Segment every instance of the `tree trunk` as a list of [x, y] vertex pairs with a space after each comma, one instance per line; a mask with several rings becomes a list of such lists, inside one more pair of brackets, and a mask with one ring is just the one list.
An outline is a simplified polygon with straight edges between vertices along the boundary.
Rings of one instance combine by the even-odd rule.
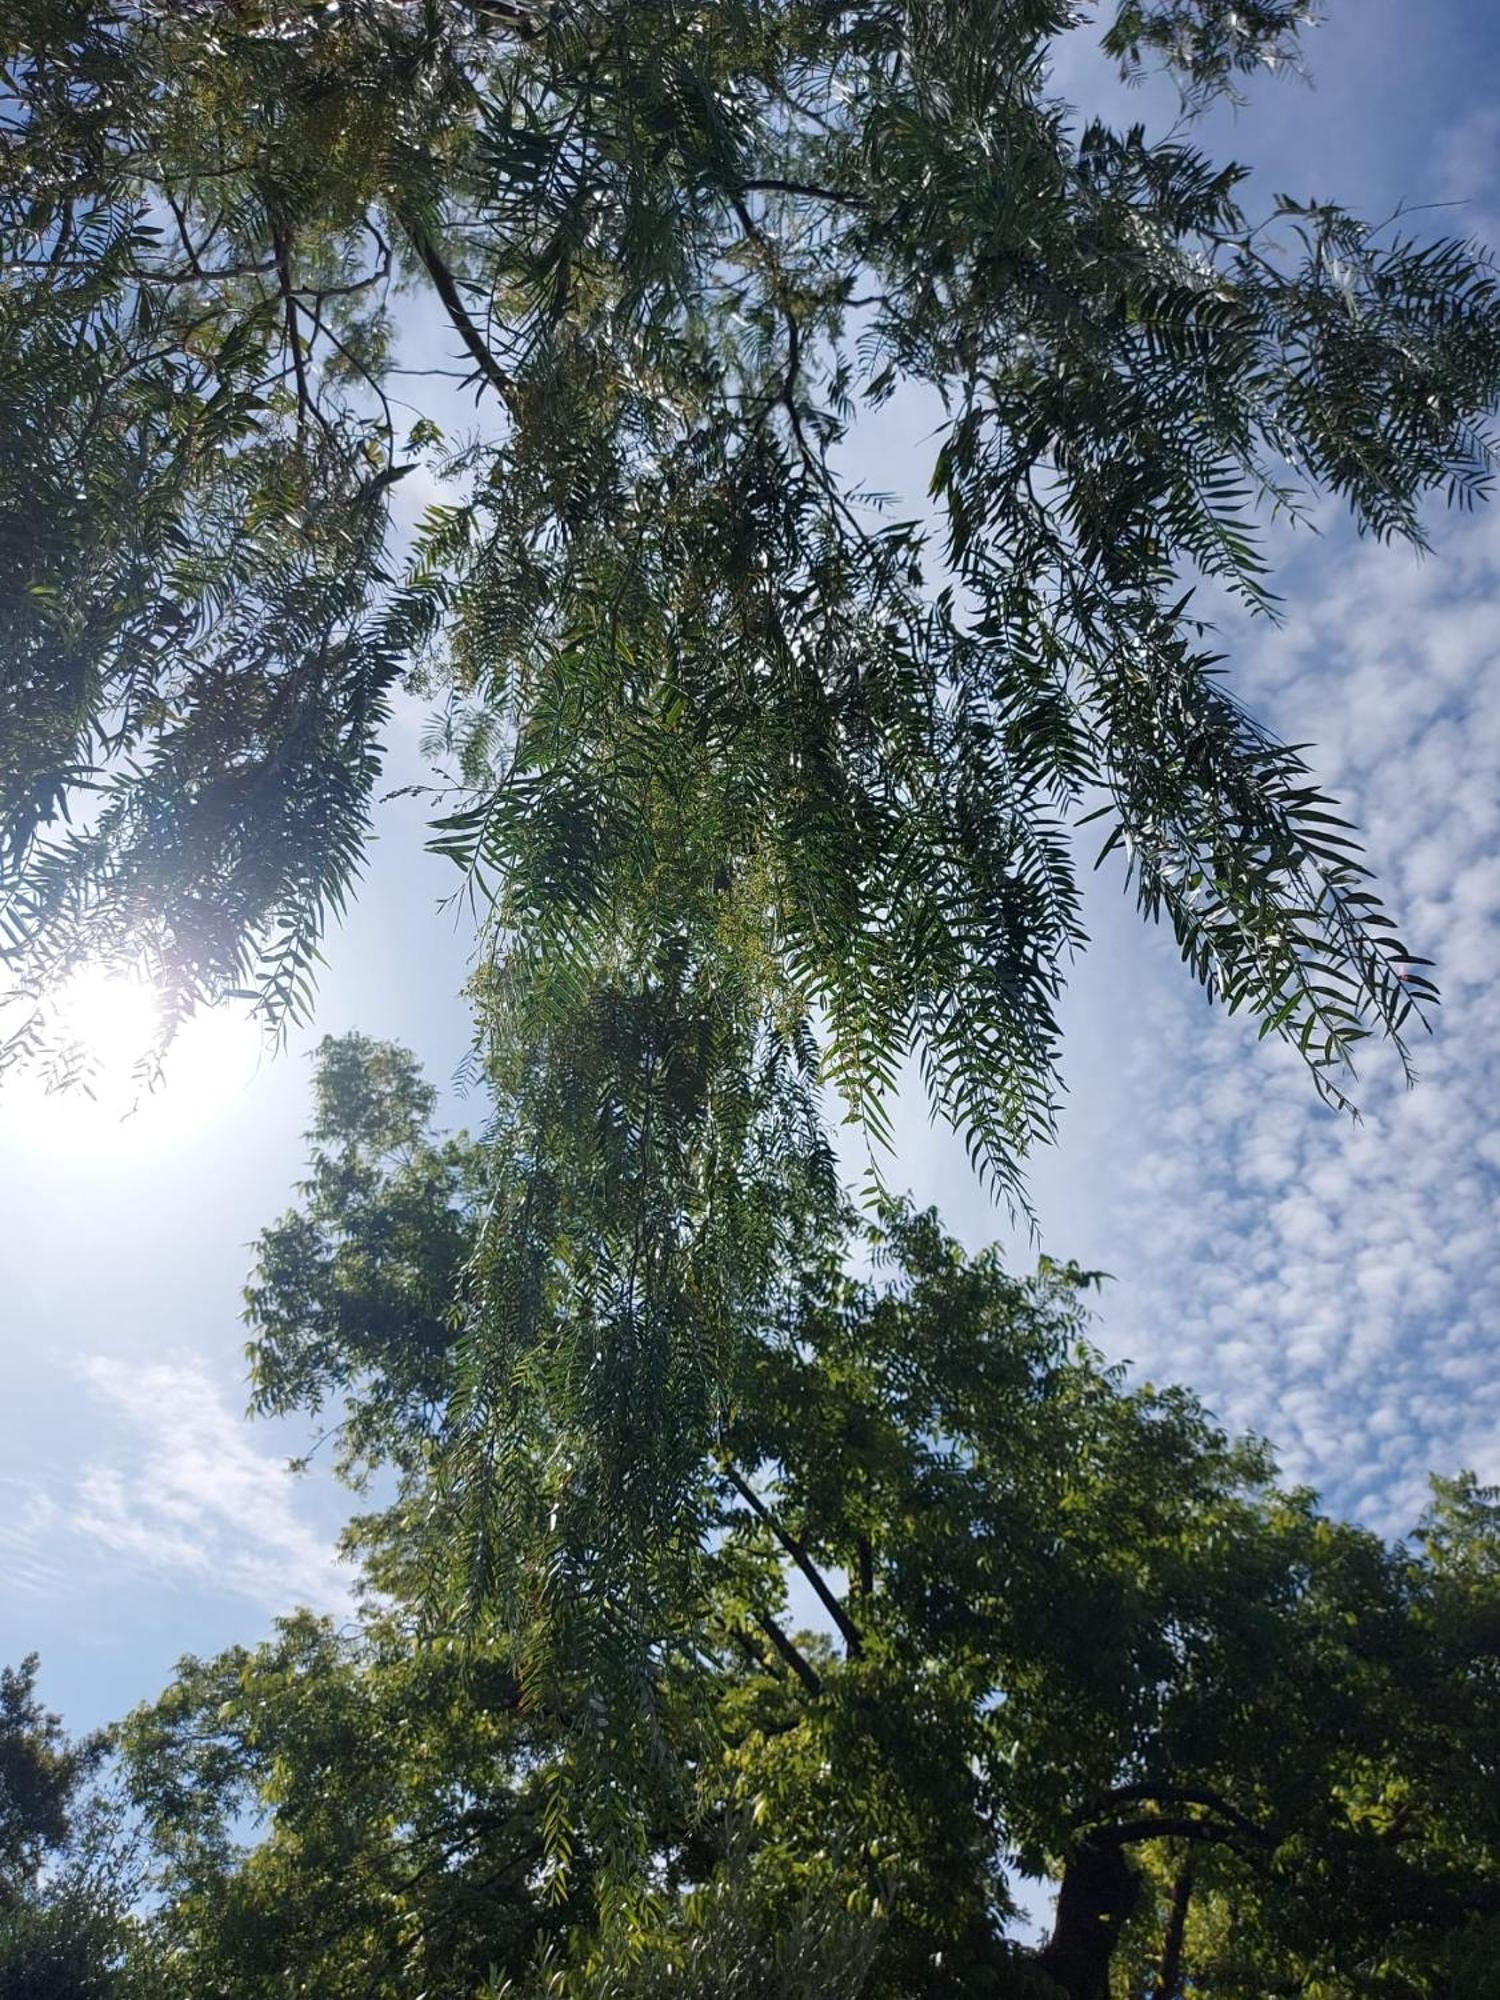
[[1059, 1892], [1053, 1934], [1038, 1958], [1042, 1968], [1071, 2000], [1109, 2000], [1109, 1969], [1119, 1932], [1136, 1905], [1140, 1880], [1126, 1858], [1122, 1842], [1106, 1833], [1087, 1835], [1076, 1844], [1065, 1867]]
[[1151, 2000], [1176, 2000], [1180, 1987], [1182, 1953], [1186, 1921], [1192, 1886], [1191, 1859], [1184, 1858], [1174, 1883], [1163, 1941], [1161, 1959]]

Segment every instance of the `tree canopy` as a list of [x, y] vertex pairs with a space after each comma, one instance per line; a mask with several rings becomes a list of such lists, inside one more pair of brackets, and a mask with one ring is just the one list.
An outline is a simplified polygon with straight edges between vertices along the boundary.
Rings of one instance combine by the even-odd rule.
[[[1087, 15], [1067, 0], [744, 0], [711, 8], [585, 0], [502, 8], [455, 0], [26, 1], [7, 10], [0, 207], [6, 601], [3, 813], [7, 955], [19, 994], [43, 995], [80, 958], [145, 954], [178, 1008], [243, 987], [275, 1018], [307, 998], [320, 929], [357, 871], [388, 704], [411, 675], [442, 697], [460, 790], [438, 833], [482, 895], [509, 990], [630, 971], [649, 985], [675, 953], [747, 1032], [815, 1027], [825, 1076], [872, 1120], [907, 1056], [1003, 1185], [1053, 1113], [1058, 982], [1080, 935], [1070, 821], [1087, 805], [1202, 982], [1297, 1042], [1329, 1089], [1369, 1024], [1397, 1032], [1426, 981], [1380, 918], [1349, 836], [1301, 762], [1236, 706], [1194, 596], [1205, 582], [1269, 610], [1264, 524], [1332, 491], [1371, 534], [1419, 536], [1425, 494], [1469, 501], [1489, 483], [1488, 415], [1500, 377], [1500, 311], [1483, 254], [1285, 197], [1254, 219], [1240, 207], [1241, 167], [1212, 162], [1185, 137], [1082, 122], [1050, 90], [1050, 53]], [[1253, 70], [1293, 61], [1306, 6], [1134, 0], [1104, 11], [1104, 46], [1127, 74], [1164, 64], [1193, 109]], [[928, 396], [935, 416], [928, 514], [894, 519], [849, 482], [846, 443], [896, 394]], [[398, 321], [425, 300], [480, 402], [473, 436], [441, 439]], [[422, 464], [456, 481], [402, 558], [388, 531], [392, 489]], [[28, 1010], [15, 1049], [44, 1031]]]
[[[2, 943], [15, 988], [13, 1054], [46, 1040], [46, 998], [79, 962], [145, 957], [168, 1016], [233, 987], [279, 1019], [309, 995], [319, 934], [358, 870], [384, 720], [404, 680], [437, 697], [453, 786], [433, 832], [476, 896], [484, 940], [475, 990], [496, 1106], [492, 1221], [471, 1261], [463, 1480], [518, 1491], [542, 1434], [565, 1427], [592, 1468], [545, 1510], [623, 1576], [670, 1542], [738, 1366], [733, 1351], [830, 1192], [829, 1099], [882, 1132], [888, 1095], [909, 1060], [1002, 1192], [1053, 1117], [1057, 990], [1081, 935], [1073, 823], [1093, 817], [1206, 987], [1297, 1043], [1330, 1093], [1371, 1024], [1397, 1035], [1431, 988], [1375, 901], [1351, 837], [1301, 761], [1238, 708], [1198, 603], [1205, 588], [1274, 611], [1262, 542], [1269, 517], [1336, 493], [1370, 534], [1420, 536], [1425, 495], [1471, 501], [1490, 478], [1486, 415], [1500, 383], [1500, 307], [1484, 254], [1285, 198], [1252, 220], [1241, 180], [1190, 143], [1076, 119], [1050, 90], [1050, 52], [1084, 17], [1064, 0], [737, 0], [735, 5], [192, 4], [32, 0], [8, 13], [0, 207], [5, 644]], [[1293, 50], [1304, 8], [1200, 1], [1108, 12], [1105, 44], [1127, 73], [1165, 63], [1192, 109]], [[931, 400], [930, 510], [903, 520], [850, 483], [848, 443], [897, 393]], [[407, 354], [396, 316], [424, 300], [479, 400], [474, 434], [445, 439], [419, 401], [433, 341]], [[390, 496], [419, 467], [451, 481], [402, 553], [391, 534]]]
[[[7, 671], [0, 693], [0, 924], [12, 1059], [47, 1048], [49, 1003], [81, 963], [145, 963], [170, 1025], [197, 1001], [242, 991], [274, 1022], [309, 1000], [321, 932], [358, 873], [390, 706], [407, 687], [437, 705], [434, 845], [459, 864], [481, 920], [475, 995], [495, 1113], [492, 1223], [470, 1260], [463, 1480], [519, 1490], [541, 1434], [563, 1425], [592, 1469], [547, 1509], [623, 1575], [670, 1541], [738, 1365], [733, 1350], [833, 1195], [827, 1111], [888, 1131], [888, 1097], [910, 1064], [998, 1191], [1022, 1200], [1025, 1150], [1052, 1129], [1059, 989], [1082, 936], [1075, 842], [1088, 819], [1208, 990], [1294, 1042], [1335, 1098], [1363, 1034], [1401, 1034], [1433, 989], [1374, 898], [1351, 834], [1302, 761], [1237, 705], [1206, 614], [1224, 596], [1274, 616], [1266, 527], [1333, 494], [1371, 535], [1421, 537], [1428, 495], [1468, 503], [1488, 488], [1500, 307], [1484, 253], [1283, 196], [1252, 217], [1240, 166], [1210, 161], [1187, 123], [1163, 138], [1074, 116], [1050, 84], [1055, 47], [1090, 23], [1069, 0], [741, 0], [712, 8], [602, 0], [501, 8], [452, 0], [27, 0], [6, 12], [0, 109], [0, 534]], [[1305, 6], [1128, 0], [1092, 24], [1127, 77], [1164, 65], [1191, 112], [1295, 54]], [[851, 479], [850, 451], [897, 395], [932, 409], [927, 508], [907, 519]], [[473, 429], [445, 435], [432, 413], [445, 349], [477, 402]], [[448, 484], [402, 543], [392, 496], [433, 477]]]
[[[1021, 1198], [1025, 1149], [1050, 1131], [1057, 1084], [1056, 996], [1081, 932], [1075, 831], [1090, 818], [1206, 988], [1296, 1043], [1333, 1096], [1364, 1033], [1400, 1035], [1433, 991], [1370, 889], [1352, 836], [1302, 762], [1237, 706], [1205, 616], [1217, 593], [1274, 614], [1263, 539], [1270, 519], [1336, 494], [1371, 535], [1420, 537], [1426, 496], [1472, 502], [1491, 476], [1487, 415], [1500, 385], [1500, 304], [1484, 253], [1283, 196], [1252, 218], [1239, 166], [1210, 161], [1185, 126], [1162, 139], [1074, 116], [1049, 83], [1054, 48], [1088, 21], [1068, 0], [742, 0], [714, 8], [601, 0], [502, 8], [450, 0], [26, 0], [6, 13], [0, 117], [0, 510], [8, 668], [0, 695], [0, 925], [13, 1059], [47, 1046], [49, 998], [81, 963], [146, 963], [170, 1025], [197, 1001], [239, 990], [276, 1022], [309, 999], [320, 934], [359, 870], [384, 725], [403, 684], [438, 702], [436, 846], [460, 864], [482, 920], [476, 992], [502, 1172], [469, 1283], [469, 1483], [535, 1458], [535, 1426], [571, 1426], [594, 1470], [570, 1490], [594, 1509], [579, 1545], [660, 1543], [725, 1410], [736, 1345], [830, 1188], [829, 1104], [885, 1132], [889, 1094], [909, 1062], [998, 1190]], [[1126, 76], [1164, 65], [1191, 111], [1295, 54], [1305, 6], [1129, 0], [1093, 24]], [[896, 395], [927, 398], [934, 424], [927, 510], [903, 519], [850, 480], [849, 447]], [[473, 432], [446, 437], [431, 413], [443, 346], [478, 399]], [[401, 548], [389, 508], [411, 475], [449, 482]], [[441, 331], [402, 343], [398, 320], [419, 305]]]
[[[1183, 1392], [1125, 1387], [1086, 1345], [1076, 1270], [1017, 1280], [894, 1201], [853, 1213], [834, 1169], [830, 1109], [880, 1134], [908, 1064], [1000, 1194], [1022, 1201], [1026, 1149], [1050, 1133], [1058, 1082], [1057, 995], [1082, 935], [1077, 841], [1088, 824], [1207, 991], [1293, 1043], [1337, 1103], [1364, 1035], [1401, 1037], [1435, 992], [1371, 888], [1353, 835], [1303, 759], [1239, 706], [1210, 616], [1225, 602], [1275, 617], [1268, 530], [1332, 498], [1372, 537], [1422, 540], [1429, 503], [1485, 494], [1500, 373], [1500, 294], [1483, 251], [1283, 194], [1252, 213], [1243, 167], [1209, 158], [1192, 116], [1260, 70], [1297, 62], [1304, 0], [951, 0], [12, 0], [0, 22], [0, 925], [7, 1061], [46, 1054], [50, 1006], [82, 965], [144, 965], [167, 1019], [238, 993], [276, 1026], [308, 1006], [323, 929], [353, 893], [395, 703], [435, 707], [433, 838], [476, 907], [481, 1140], [434, 1137], [432, 1093], [407, 1055], [352, 1039], [325, 1052], [311, 1168], [296, 1211], [265, 1236], [250, 1299], [254, 1396], [265, 1411], [323, 1411], [372, 1510], [349, 1531], [367, 1589], [356, 1632], [294, 1616], [265, 1647], [197, 1663], [124, 1732], [125, 1768], [164, 1864], [148, 1987], [199, 1994], [719, 1991], [1105, 1993], [1150, 1973], [1165, 2000], [1192, 1964], [1223, 1993], [1483, 1993], [1496, 1923], [1494, 1497], [1460, 1480], [1399, 1549], [1326, 1517]], [[22, 1670], [3, 1686], [36, 1800], [0, 1885], [31, 1924], [76, 1770]], [[1164, 68], [1185, 112], [1167, 136], [1075, 115], [1051, 82], [1061, 39], [1089, 30], [1126, 77]], [[916, 517], [860, 487], [849, 466], [898, 396], [933, 416]], [[1002, 1935], [1015, 1870], [1059, 1879], [1056, 1934], [1030, 1955]], [[788, 1580], [820, 1607], [824, 1635], [799, 1630]]]

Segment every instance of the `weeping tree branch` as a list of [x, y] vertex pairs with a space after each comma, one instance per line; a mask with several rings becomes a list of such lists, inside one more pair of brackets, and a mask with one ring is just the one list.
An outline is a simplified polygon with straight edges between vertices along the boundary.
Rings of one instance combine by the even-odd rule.
[[464, 304], [455, 275], [441, 255], [424, 225], [410, 215], [400, 214], [399, 219], [415, 253], [427, 272], [452, 325], [484, 378], [497, 393], [508, 408], [514, 406], [515, 382], [501, 366]]
[[292, 259], [293, 245], [290, 231], [278, 221], [272, 227], [275, 269], [285, 315], [286, 340], [295, 379], [298, 412], [297, 419], [299, 439], [305, 431], [308, 415], [316, 421], [326, 437], [333, 437], [332, 428], [310, 385], [304, 353]]

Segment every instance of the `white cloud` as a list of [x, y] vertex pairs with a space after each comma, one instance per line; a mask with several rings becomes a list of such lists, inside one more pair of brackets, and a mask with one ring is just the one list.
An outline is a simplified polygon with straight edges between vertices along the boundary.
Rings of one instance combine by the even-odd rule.
[[114, 1357], [88, 1356], [76, 1363], [77, 1374], [112, 1422], [106, 1431], [112, 1442], [68, 1480], [31, 1485], [0, 1538], [8, 1570], [23, 1563], [35, 1589], [51, 1595], [71, 1579], [97, 1585], [100, 1576], [189, 1585], [249, 1599], [271, 1613], [302, 1603], [333, 1610], [348, 1603], [348, 1588], [328, 1538], [299, 1509], [298, 1485], [282, 1460], [266, 1449], [200, 1359], [132, 1364]]
[[64, 1570], [48, 1551], [48, 1539], [55, 1523], [56, 1507], [45, 1493], [21, 1479], [9, 1476], [0, 1479], [0, 1562], [8, 1590], [24, 1598], [53, 1596], [64, 1582]]
[[[1500, 1478], [1500, 1184], [1495, 1106], [1500, 1097], [1500, 787], [1500, 521], [1439, 523], [1440, 557], [1423, 561], [1340, 537], [1291, 580], [1288, 629], [1248, 628], [1229, 635], [1251, 705], [1293, 740], [1313, 740], [1319, 769], [1360, 818], [1381, 884], [1409, 942], [1435, 959], [1445, 998], [1432, 1038], [1417, 1036], [1418, 1087], [1408, 1093], [1388, 1052], [1374, 1052], [1358, 1091], [1365, 1117], [1357, 1126], [1320, 1107], [1297, 1060], [1197, 1002], [1179, 969], [1143, 944], [1128, 969], [1111, 956], [1111, 990], [1134, 973], [1142, 995], [1134, 1029], [1121, 1033], [1112, 1007], [1086, 1005], [1077, 1029], [1126, 1066], [1127, 1084], [1102, 1118], [1076, 1099], [1053, 1184], [1065, 1187], [1070, 1154], [1088, 1153], [1090, 1185], [1107, 1189], [1084, 1218], [1087, 1254], [1117, 1276], [1103, 1312], [1104, 1343], [1153, 1374], [1196, 1386], [1229, 1424], [1268, 1433], [1291, 1477], [1313, 1481], [1387, 1531], [1409, 1526], [1424, 1497], [1426, 1470], [1469, 1464]], [[1072, 1249], [1054, 1198], [1046, 1214], [1054, 1249]]]

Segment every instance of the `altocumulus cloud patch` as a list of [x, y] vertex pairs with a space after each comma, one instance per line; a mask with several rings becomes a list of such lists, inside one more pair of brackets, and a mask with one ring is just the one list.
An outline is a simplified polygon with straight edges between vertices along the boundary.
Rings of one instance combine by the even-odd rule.
[[1315, 741], [1317, 768], [1352, 811], [1406, 937], [1434, 958], [1445, 997], [1432, 1036], [1413, 1035], [1419, 1086], [1407, 1092], [1390, 1056], [1374, 1050], [1356, 1090], [1365, 1116], [1357, 1126], [1319, 1106], [1295, 1060], [1195, 1001], [1179, 981], [1153, 976], [1149, 1005], [1121, 1045], [1130, 1080], [1110, 1129], [1090, 1135], [1110, 1153], [1109, 1197], [1091, 1232], [1118, 1278], [1104, 1309], [1105, 1344], [1151, 1374], [1197, 1387], [1228, 1425], [1261, 1429], [1278, 1445], [1285, 1470], [1387, 1532], [1409, 1527], [1425, 1496], [1425, 1472], [1467, 1465], [1500, 1480], [1500, 1008], [1500, 558], [1500, 522], [1491, 514], [1448, 527], [1437, 559], [1350, 543], [1340, 563], [1322, 547], [1311, 602], [1290, 581], [1294, 612], [1287, 629], [1226, 632], [1253, 706], [1288, 735]]

